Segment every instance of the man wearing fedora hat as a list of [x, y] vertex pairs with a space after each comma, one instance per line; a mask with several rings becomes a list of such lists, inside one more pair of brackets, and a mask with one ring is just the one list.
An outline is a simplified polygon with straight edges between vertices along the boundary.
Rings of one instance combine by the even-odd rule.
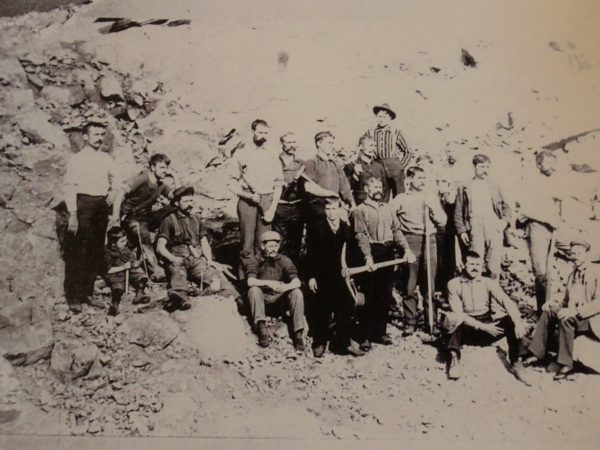
[[296, 267], [288, 257], [279, 253], [281, 237], [276, 231], [267, 231], [260, 236], [261, 253], [258, 257], [243, 261], [248, 288], [248, 300], [250, 308], [251, 319], [259, 338], [259, 346], [268, 347], [270, 343], [270, 338], [266, 322], [266, 306], [284, 306], [289, 309], [292, 320], [293, 334], [292, 338], [295, 349], [303, 352], [305, 348], [303, 333], [305, 325], [304, 310], [304, 299]]
[[189, 309], [191, 305], [188, 299], [188, 279], [202, 284], [202, 282], [211, 283], [212, 279], [222, 276], [217, 271], [223, 271], [226, 267], [212, 260], [212, 252], [207, 239], [206, 231], [199, 216], [193, 214], [195, 189], [191, 186], [183, 186], [173, 191], [173, 202], [177, 210], [162, 220], [158, 232], [157, 251], [167, 262], [166, 272], [169, 284], [169, 299], [181, 309]]
[[574, 264], [574, 269], [568, 278], [562, 304], [554, 299], [551, 299], [542, 306], [542, 313], [540, 317], [528, 349], [538, 359], [546, 358], [548, 341], [552, 325], [558, 322], [559, 329], [557, 362], [560, 367], [555, 376], [556, 380], [564, 379], [570, 374], [573, 368], [573, 354], [575, 337], [579, 335], [587, 335], [596, 340], [600, 339], [600, 274], [597, 266], [591, 263], [589, 255], [590, 251], [590, 245], [587, 241], [579, 239], [571, 242], [570, 247], [570, 254]]
[[392, 196], [396, 196], [400, 193], [404, 192], [404, 176], [403, 171], [411, 160], [412, 154], [401, 132], [391, 127], [391, 121], [396, 118], [396, 114], [387, 103], [383, 103], [374, 107], [373, 112], [377, 118], [377, 126], [373, 129], [368, 130], [367, 134], [375, 140], [377, 149], [376, 155], [378, 160], [383, 164]]

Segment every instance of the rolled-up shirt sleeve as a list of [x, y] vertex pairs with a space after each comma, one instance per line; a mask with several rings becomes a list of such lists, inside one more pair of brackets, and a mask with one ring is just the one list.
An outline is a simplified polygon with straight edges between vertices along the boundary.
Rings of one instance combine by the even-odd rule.
[[363, 254], [365, 258], [371, 256], [370, 236], [368, 228], [366, 213], [360, 208], [359, 208], [354, 211], [353, 218], [354, 225], [355, 235], [359, 248]]

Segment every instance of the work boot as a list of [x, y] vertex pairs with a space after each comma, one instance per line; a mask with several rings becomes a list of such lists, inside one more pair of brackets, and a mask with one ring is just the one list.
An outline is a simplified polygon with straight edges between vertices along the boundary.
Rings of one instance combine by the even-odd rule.
[[382, 335], [372, 339], [372, 342], [375, 343], [382, 345], [388, 346], [393, 344], [393, 340], [392, 339], [388, 334], [383, 334], [385, 335]]
[[118, 289], [114, 289], [112, 292], [112, 299], [111, 304], [108, 311], [108, 315], [111, 316], [116, 316], [118, 313], [119, 304], [120, 304], [123, 293], [124, 292]]
[[513, 363], [512, 362], [511, 371], [517, 380], [518, 380], [527, 386], [531, 386], [531, 384], [527, 377], [525, 369], [523, 365], [522, 361], [518, 360]]
[[149, 296], [145, 294], [143, 290], [140, 290], [136, 291], [135, 296], [132, 301], [132, 304], [136, 305], [139, 304], [146, 304], [150, 302], [150, 300]]
[[108, 310], [108, 315], [113, 317], [117, 315], [118, 313], [118, 303], [111, 303], [111, 304]]
[[455, 351], [451, 352], [451, 357], [448, 366], [448, 371], [447, 373], [448, 379], [455, 380], [459, 379], [461, 376], [461, 369], [459, 357]]
[[76, 300], [72, 301], [74, 302], [69, 303], [69, 309], [72, 314], [80, 314], [82, 311], [82, 307], [80, 302]]
[[188, 297], [184, 294], [174, 290], [169, 290], [168, 293], [170, 300], [182, 310], [185, 310], [190, 309], [191, 305], [187, 298]]
[[355, 341], [351, 340], [349, 345], [346, 349], [347, 354], [351, 355], [355, 357], [363, 356], [367, 353], [365, 352], [359, 348], [359, 346]]
[[415, 332], [415, 326], [413, 325], [406, 325], [402, 333], [403, 338], [404, 337], [407, 337], [413, 335]]
[[318, 344], [313, 346], [313, 354], [315, 358], [319, 358], [323, 357], [326, 350], [326, 344]]
[[303, 335], [303, 330], [298, 330], [294, 333], [293, 340], [293, 344], [296, 351], [300, 352], [304, 352], [305, 350], [305, 345]]
[[562, 366], [554, 376], [553, 379], [556, 381], [564, 380], [568, 378], [568, 377], [573, 371], [572, 367], [566, 366]]
[[372, 348], [372, 346], [369, 340], [367, 339], [365, 339], [360, 345], [360, 350], [364, 351], [362, 352], [367, 352], [371, 350]]
[[256, 328], [257, 326], [258, 343], [260, 347], [267, 348], [270, 344], [270, 338], [268, 330], [268, 328], [265, 321], [263, 320], [257, 323]]

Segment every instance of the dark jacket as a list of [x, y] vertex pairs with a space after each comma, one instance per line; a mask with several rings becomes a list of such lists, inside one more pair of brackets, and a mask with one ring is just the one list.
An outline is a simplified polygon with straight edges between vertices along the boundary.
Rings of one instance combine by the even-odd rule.
[[[471, 182], [463, 185], [459, 186], [456, 201], [456, 207], [454, 213], [454, 220], [457, 234], [461, 234], [467, 232], [471, 229], [471, 218], [472, 214], [471, 207], [471, 192], [472, 187]], [[494, 211], [498, 219], [504, 219], [511, 222], [511, 208], [506, 198], [497, 184], [488, 180], [489, 187]]]
[[308, 277], [320, 280], [327, 281], [335, 279], [341, 279], [341, 253], [345, 242], [349, 248], [353, 233], [348, 223], [341, 220], [337, 232], [334, 234], [326, 219], [323, 219], [315, 229], [315, 233], [311, 234], [311, 239], [307, 241], [308, 267]]

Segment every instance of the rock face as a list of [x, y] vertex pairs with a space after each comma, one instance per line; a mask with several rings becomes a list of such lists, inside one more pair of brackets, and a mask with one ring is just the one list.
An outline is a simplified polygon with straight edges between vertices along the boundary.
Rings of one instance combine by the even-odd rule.
[[20, 415], [19, 405], [22, 392], [20, 384], [10, 363], [4, 358], [0, 357], [0, 425], [7, 422], [14, 420]]
[[66, 339], [56, 343], [52, 352], [50, 365], [50, 369], [61, 382], [65, 383], [80, 377], [87, 375], [94, 364], [99, 364], [99, 350], [97, 346], [89, 343], [85, 343], [75, 339]]
[[54, 344], [52, 326], [47, 312], [43, 306], [30, 300], [22, 303], [12, 303], [0, 309], [0, 350], [3, 356], [14, 365], [28, 365], [50, 356]]
[[129, 342], [146, 348], [150, 347], [158, 349], [162, 349], [166, 347], [177, 337], [180, 332], [178, 325], [163, 311], [156, 311], [142, 315], [131, 317], [120, 326], [119, 331], [126, 334]]

